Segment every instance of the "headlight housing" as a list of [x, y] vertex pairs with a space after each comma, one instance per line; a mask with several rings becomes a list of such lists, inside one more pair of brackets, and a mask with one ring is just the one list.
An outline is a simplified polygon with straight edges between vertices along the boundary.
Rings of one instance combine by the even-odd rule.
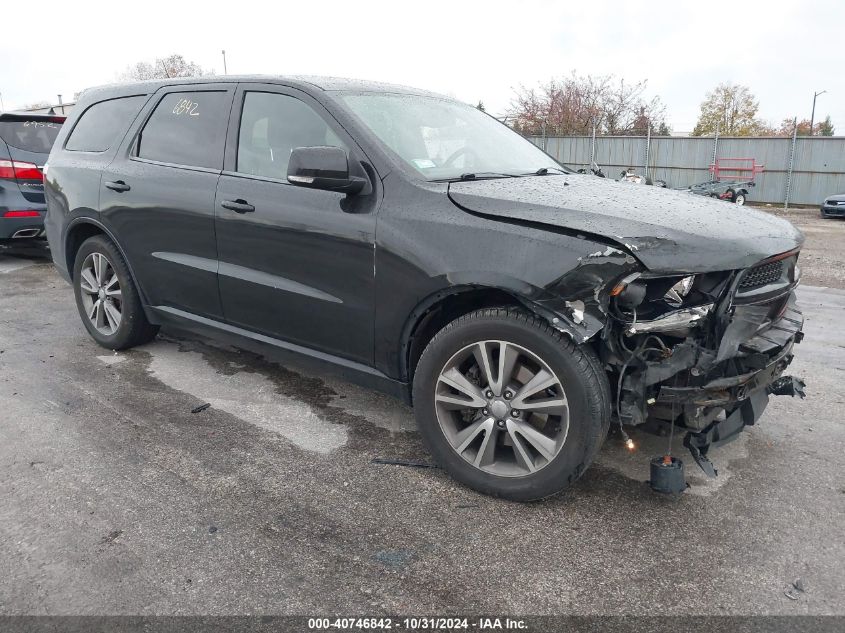
[[671, 305], [675, 307], [680, 307], [683, 303], [683, 299], [689, 294], [695, 280], [695, 276], [691, 275], [681, 279], [668, 290], [664, 296], [664, 299]]
[[650, 302], [659, 301], [665, 302], [670, 308], [676, 308], [681, 306], [695, 284], [696, 276], [692, 275], [680, 277], [673, 276], [667, 277], [642, 277], [638, 272], [623, 279], [614, 286], [610, 293], [611, 297], [616, 297], [617, 302], [623, 307], [635, 308], [647, 300]]

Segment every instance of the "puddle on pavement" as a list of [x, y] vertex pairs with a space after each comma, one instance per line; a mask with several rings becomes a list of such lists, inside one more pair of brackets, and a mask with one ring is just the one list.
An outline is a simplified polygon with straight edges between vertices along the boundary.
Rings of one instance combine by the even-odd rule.
[[245, 422], [280, 434], [297, 446], [306, 450], [326, 454], [344, 446], [348, 438], [345, 426], [330, 423], [311, 407], [299, 400], [279, 393], [273, 381], [259, 373], [235, 370], [230, 373], [221, 373], [197, 351], [179, 351], [178, 345], [160, 340], [142, 348], [150, 355], [150, 363], [147, 370], [152, 376], [172, 389], [189, 394], [201, 401], [210, 403], [212, 407], [226, 412]]

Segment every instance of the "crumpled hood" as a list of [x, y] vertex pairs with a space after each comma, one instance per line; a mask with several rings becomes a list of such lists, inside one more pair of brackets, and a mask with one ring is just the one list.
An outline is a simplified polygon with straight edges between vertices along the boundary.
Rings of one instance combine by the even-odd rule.
[[769, 256], [795, 249], [803, 243], [803, 234], [789, 222], [761, 211], [683, 192], [577, 174], [568, 174], [458, 182], [450, 183], [449, 198], [458, 206], [468, 211], [494, 218], [523, 220], [601, 236], [623, 246], [653, 272], [706, 272], [745, 268]]

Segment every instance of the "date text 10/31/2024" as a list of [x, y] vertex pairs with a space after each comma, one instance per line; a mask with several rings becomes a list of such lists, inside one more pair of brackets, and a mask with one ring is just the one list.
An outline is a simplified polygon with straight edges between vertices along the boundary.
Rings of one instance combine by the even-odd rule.
[[467, 618], [412, 617], [399, 619], [387, 618], [308, 618], [308, 630], [356, 630], [361, 631], [394, 630], [414, 631], [427, 630], [444, 630], [448, 631], [459, 630], [527, 630], [527, 624], [520, 619], [489, 617], [481, 617], [475, 620]]

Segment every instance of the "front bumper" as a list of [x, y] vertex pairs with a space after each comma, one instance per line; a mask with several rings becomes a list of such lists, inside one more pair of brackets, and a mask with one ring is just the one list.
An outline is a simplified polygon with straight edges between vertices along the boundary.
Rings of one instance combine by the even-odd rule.
[[[803, 382], [783, 374], [793, 359], [793, 347], [803, 339], [803, 315], [797, 307], [793, 284], [783, 292], [752, 303], [746, 294], [746, 303], [733, 303], [725, 329], [715, 327], [712, 314], [701, 327], [691, 329], [683, 340], [666, 349], [664, 357], [644, 364], [640, 370], [624, 377], [624, 388], [619, 410], [623, 423], [670, 425], [687, 432], [684, 442], [701, 468], [711, 477], [717, 474], [707, 455], [710, 448], [734, 440], [746, 426], [755, 424], [767, 406], [769, 395], [803, 395]], [[718, 345], [714, 349], [711, 337], [716, 335]]]
[[[792, 348], [803, 339], [803, 315], [797, 307], [793, 293], [782, 316], [751, 338], [740, 343], [737, 348], [737, 357], [730, 359], [734, 364], [743, 369], [736, 376], [711, 378], [702, 384], [681, 387], [662, 385], [656, 403], [672, 405], [692, 405], [698, 407], [729, 407], [742, 403], [757, 391], [764, 390], [780, 376], [793, 360]], [[691, 366], [692, 370], [704, 371], [708, 362], [705, 356], [703, 366]], [[709, 368], [709, 374], [713, 375], [715, 369]]]
[[831, 217], [845, 217], [845, 203], [840, 205], [823, 205], [821, 208], [821, 213], [826, 216]]
[[[804, 383], [799, 379], [782, 375], [793, 359], [792, 348], [804, 338], [801, 329], [803, 317], [797, 308], [791, 308], [788, 314], [778, 322], [777, 329], [754, 338], [742, 346], [749, 350], [757, 350], [745, 362], [768, 362], [764, 367], [727, 378], [716, 378], [699, 387], [678, 388], [665, 386], [661, 387], [658, 402], [672, 406], [691, 407], [702, 411], [722, 408], [725, 412], [724, 417], [715, 419], [702, 430], [687, 432], [683, 442], [697, 463], [708, 476], [715, 477], [718, 472], [707, 455], [711, 447], [723, 445], [737, 438], [746, 426], [754, 425], [766, 409], [770, 395], [788, 395], [804, 397]], [[762, 350], [773, 352], [775, 356], [767, 357]]]

